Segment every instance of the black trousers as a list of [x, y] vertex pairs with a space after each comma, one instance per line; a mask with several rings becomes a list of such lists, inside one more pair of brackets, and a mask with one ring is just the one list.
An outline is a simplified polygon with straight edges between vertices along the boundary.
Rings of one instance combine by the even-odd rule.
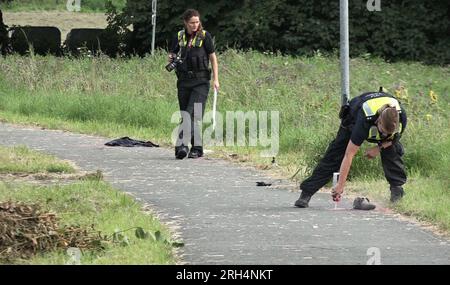
[[[338, 172], [346, 151], [347, 146], [351, 136], [351, 131], [340, 126], [336, 137], [329, 145], [323, 157], [313, 171], [311, 176], [302, 182], [300, 186], [301, 190], [312, 195], [316, 192], [331, 180], [334, 172]], [[385, 176], [391, 187], [400, 186], [406, 183], [407, 178], [402, 157], [403, 153], [403, 146], [397, 141], [391, 146], [385, 149], [381, 150], [381, 158]]]
[[[179, 126], [178, 137], [176, 144], [176, 150], [183, 146], [188, 146], [189, 142], [191, 143], [193, 149], [203, 152], [202, 133], [202, 126], [201, 122], [204, 113], [210, 85], [209, 79], [188, 79], [186, 80], [178, 80], [177, 86], [178, 90], [178, 98], [180, 111], [185, 111], [189, 116], [191, 130], [190, 134], [184, 134], [182, 126]], [[195, 109], [196, 103], [197, 105], [197, 109]], [[201, 109], [201, 114], [198, 113]], [[194, 109], [196, 113], [194, 115]], [[181, 124], [183, 124], [182, 120]]]

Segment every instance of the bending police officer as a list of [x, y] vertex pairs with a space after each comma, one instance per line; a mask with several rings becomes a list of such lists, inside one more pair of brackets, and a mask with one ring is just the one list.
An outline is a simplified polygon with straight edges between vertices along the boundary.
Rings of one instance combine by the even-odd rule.
[[342, 120], [336, 137], [329, 145], [324, 156], [314, 170], [311, 176], [302, 182], [299, 188], [303, 191], [294, 205], [301, 208], [308, 208], [311, 197], [332, 178], [333, 172], [340, 172], [339, 180], [332, 193], [333, 201], [339, 201], [343, 192], [344, 187], [352, 162], [362, 143], [366, 140], [378, 145], [367, 150], [364, 155], [369, 159], [373, 159], [380, 153], [385, 176], [390, 185], [391, 194], [390, 198], [391, 202], [397, 202], [404, 196], [403, 186], [407, 179], [402, 156], [404, 152], [399, 140], [406, 127], [407, 119], [405, 111], [396, 98], [384, 92], [369, 92], [354, 98], [350, 101]]

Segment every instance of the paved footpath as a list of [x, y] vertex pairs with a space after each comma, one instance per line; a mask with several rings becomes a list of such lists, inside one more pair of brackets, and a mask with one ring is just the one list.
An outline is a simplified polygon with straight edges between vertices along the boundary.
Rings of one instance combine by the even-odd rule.
[[73, 161], [83, 169], [89, 171], [102, 170], [107, 181], [117, 188], [130, 193], [139, 200], [150, 205], [160, 216], [162, 222], [172, 225], [178, 225], [178, 232], [185, 243], [182, 254], [182, 261], [189, 264], [362, 264], [379, 261], [383, 264], [450, 264], [450, 243], [412, 223], [399, 220], [396, 216], [374, 211], [361, 211], [351, 210], [351, 201], [342, 202], [348, 210], [334, 211], [329, 194], [319, 193], [313, 198], [308, 209], [299, 209], [292, 206], [299, 194], [283, 189], [273, 189], [256, 186], [256, 181], [271, 181], [264, 172], [239, 166], [219, 159], [175, 160], [172, 150], [161, 148], [128, 148], [103, 146], [111, 139], [0, 123], [0, 146], [25, 145], [33, 149], [52, 154], [60, 158]]

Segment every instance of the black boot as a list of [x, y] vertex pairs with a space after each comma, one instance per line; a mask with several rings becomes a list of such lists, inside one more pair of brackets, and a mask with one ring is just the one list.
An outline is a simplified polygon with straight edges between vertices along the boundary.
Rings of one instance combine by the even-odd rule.
[[395, 203], [401, 200], [405, 193], [404, 192], [403, 188], [400, 186], [390, 186], [391, 195], [390, 197], [390, 201], [393, 203]]
[[176, 159], [182, 159], [186, 157], [188, 155], [189, 149], [187, 146], [181, 145], [183, 146], [177, 147], [175, 149], [175, 155]]
[[189, 153], [188, 158], [199, 158], [203, 156], [203, 150], [194, 148], [193, 147]]
[[311, 194], [304, 191], [302, 191], [300, 196], [298, 200], [295, 202], [295, 206], [301, 208], [305, 208], [309, 207], [309, 202], [312, 196]]

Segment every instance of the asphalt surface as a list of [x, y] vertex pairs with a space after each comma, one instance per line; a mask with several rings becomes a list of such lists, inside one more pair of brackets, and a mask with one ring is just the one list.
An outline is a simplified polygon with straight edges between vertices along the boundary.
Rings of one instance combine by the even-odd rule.
[[[100, 170], [105, 174], [105, 179], [115, 187], [131, 194], [138, 200], [152, 208], [161, 220], [169, 226], [186, 243], [181, 253], [182, 262], [189, 264], [396, 264], [450, 264], [450, 243], [414, 223], [401, 220], [395, 215], [374, 211], [359, 211], [351, 209], [351, 201], [345, 200], [340, 204], [341, 210], [335, 210], [328, 193], [319, 193], [313, 197], [309, 209], [300, 209], [292, 206], [300, 194], [282, 188], [256, 187], [256, 181], [271, 182], [271, 178], [262, 171], [240, 166], [220, 159], [194, 159], [175, 160], [173, 149], [137, 147], [129, 148], [104, 146], [106, 142], [113, 139], [0, 123], [0, 145], [10, 146], [21, 145], [73, 161], [84, 170], [91, 171]], [[144, 140], [152, 138], [135, 138]]]

